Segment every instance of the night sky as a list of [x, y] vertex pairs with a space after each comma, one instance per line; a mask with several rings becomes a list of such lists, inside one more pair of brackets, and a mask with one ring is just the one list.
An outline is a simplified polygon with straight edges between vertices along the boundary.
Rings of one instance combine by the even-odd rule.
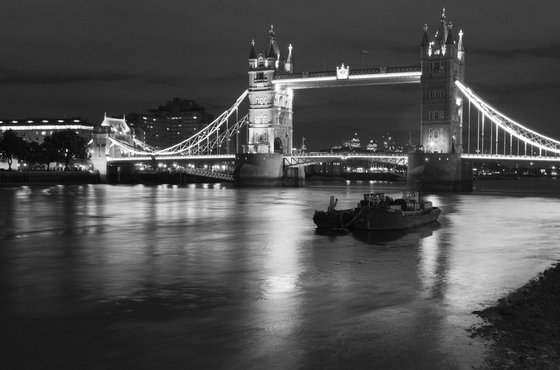
[[[3, 0], [0, 6], [0, 118], [80, 116], [100, 123], [105, 111], [110, 115], [144, 111], [158, 106], [175, 96], [195, 100], [216, 116], [232, 104], [247, 87], [247, 62], [251, 39], [255, 38], [257, 51], [266, 47], [268, 29], [272, 23], [280, 46], [285, 53], [290, 42], [294, 46], [295, 72], [332, 70], [342, 62], [356, 69], [366, 66], [399, 66], [419, 64], [419, 47], [425, 22], [430, 26], [429, 35], [435, 33], [443, 6], [455, 30], [463, 29], [466, 54], [466, 83], [496, 108], [531, 129], [560, 140], [560, 122], [556, 115], [560, 94], [560, 1], [497, 0], [487, 1], [364, 1], [296, 0], [275, 1], [102, 0], [92, 1], [64, 0]], [[363, 141], [389, 130], [401, 141], [406, 141], [410, 130], [414, 141], [419, 137], [420, 85], [296, 90], [294, 109], [294, 140], [297, 145], [305, 135], [308, 148], [315, 150], [332, 146], [356, 132]]]

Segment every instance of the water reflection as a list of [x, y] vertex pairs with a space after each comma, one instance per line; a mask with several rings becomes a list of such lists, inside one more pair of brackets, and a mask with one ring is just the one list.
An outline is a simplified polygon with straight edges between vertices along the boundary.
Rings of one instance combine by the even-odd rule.
[[[331, 184], [326, 188], [312, 186], [298, 189], [233, 189], [217, 185], [163, 186], [90, 186], [17, 188], [0, 190], [0, 224], [4, 229], [0, 251], [0, 308], [13, 321], [4, 327], [20, 352], [28, 348], [44, 348], [45, 334], [34, 328], [46, 325], [61, 336], [51, 340], [59, 348], [67, 348], [75, 342], [83, 361], [96, 368], [108, 363], [120, 367], [193, 367], [284, 368], [288, 367], [469, 368], [481, 354], [464, 340], [472, 311], [494, 302], [541, 271], [559, 257], [560, 200], [556, 198], [461, 194], [429, 194], [424, 197], [443, 209], [439, 222], [406, 231], [339, 234], [318, 232], [312, 220], [313, 210], [325, 205], [331, 194], [337, 194], [342, 207], [354, 205], [368, 191], [400, 192], [386, 184], [366, 184], [361, 187]], [[116, 351], [75, 341], [73, 326], [94, 343], [105, 343]], [[57, 349], [40, 354], [51, 365], [64, 355]]]
[[431, 236], [440, 226], [440, 222], [434, 222], [429, 224], [405, 230], [371, 231], [356, 230], [352, 231], [352, 235], [354, 238], [370, 245], [386, 245], [391, 242], [400, 245], [417, 246], [421, 239]]

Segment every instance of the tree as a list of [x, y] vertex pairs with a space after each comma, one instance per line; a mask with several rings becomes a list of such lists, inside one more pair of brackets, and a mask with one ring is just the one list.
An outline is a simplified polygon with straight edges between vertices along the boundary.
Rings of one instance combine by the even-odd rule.
[[35, 141], [33, 141], [28, 143], [27, 142], [26, 151], [23, 157], [29, 164], [31, 169], [33, 164], [45, 164], [45, 151], [43, 146]]
[[49, 170], [50, 162], [62, 161], [60, 156], [59, 156], [57, 144], [53, 140], [52, 136], [46, 136], [41, 146], [41, 151], [40, 162], [46, 164], [47, 170]]
[[3, 160], [7, 160], [9, 168], [7, 169], [11, 170], [12, 162], [14, 158], [23, 156], [26, 150], [26, 142], [21, 138], [12, 130], [5, 131], [0, 139], [0, 154]]
[[87, 143], [85, 139], [74, 131], [71, 130], [55, 131], [49, 138], [45, 138], [47, 151], [48, 155], [53, 154], [55, 161], [63, 162], [65, 165], [65, 170], [68, 170], [70, 163], [74, 160], [84, 160], [88, 158]]

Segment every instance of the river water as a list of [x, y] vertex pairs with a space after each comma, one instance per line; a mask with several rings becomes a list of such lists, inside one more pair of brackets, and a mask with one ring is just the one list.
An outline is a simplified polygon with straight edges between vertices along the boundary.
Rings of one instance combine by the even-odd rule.
[[0, 359], [1, 368], [112, 369], [132, 368], [315, 369], [333, 368], [424, 369], [467, 369], [481, 364], [486, 348], [480, 340], [470, 338], [466, 328], [481, 322], [472, 312], [489, 306], [560, 260], [560, 181], [535, 179], [503, 182], [480, 181], [472, 194], [424, 194], [424, 198], [443, 208], [439, 223], [403, 232], [332, 234], [318, 232], [312, 221], [313, 209], [325, 209], [331, 194], [339, 199], [339, 208], [353, 207], [366, 191], [381, 191], [397, 196], [403, 188], [402, 184], [359, 182], [308, 183], [304, 188], [240, 189], [218, 184], [177, 186], [123, 186], [97, 185], [0, 188], [0, 308], [4, 355]]

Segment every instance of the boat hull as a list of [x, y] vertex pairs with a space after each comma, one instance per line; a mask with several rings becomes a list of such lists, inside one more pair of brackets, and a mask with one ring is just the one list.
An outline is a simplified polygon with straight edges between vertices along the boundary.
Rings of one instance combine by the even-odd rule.
[[351, 225], [353, 229], [360, 230], [400, 230], [418, 226], [433, 222], [437, 220], [441, 212], [440, 208], [434, 207], [429, 210], [418, 212], [391, 212], [374, 208], [365, 208], [362, 212]]
[[353, 218], [355, 214], [355, 210], [338, 210], [330, 212], [320, 211], [315, 211], [313, 218], [314, 223], [316, 224], [319, 229], [337, 230], [341, 230], [346, 229], [347, 225], [351, 223]]

